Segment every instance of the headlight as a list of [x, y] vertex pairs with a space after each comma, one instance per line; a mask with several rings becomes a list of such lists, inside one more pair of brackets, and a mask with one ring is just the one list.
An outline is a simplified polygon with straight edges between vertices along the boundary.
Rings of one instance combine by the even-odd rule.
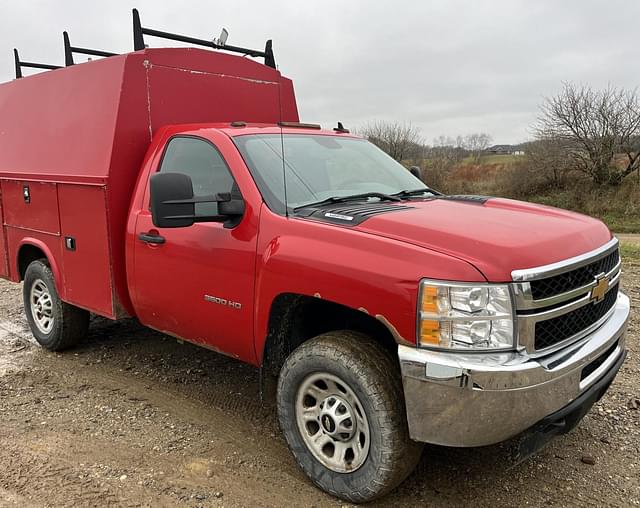
[[454, 283], [448, 283], [425, 280], [421, 282], [419, 295], [418, 336], [418, 345], [423, 347], [442, 348], [461, 350], [484, 350], [509, 349], [514, 347], [514, 317], [510, 290], [508, 285]]

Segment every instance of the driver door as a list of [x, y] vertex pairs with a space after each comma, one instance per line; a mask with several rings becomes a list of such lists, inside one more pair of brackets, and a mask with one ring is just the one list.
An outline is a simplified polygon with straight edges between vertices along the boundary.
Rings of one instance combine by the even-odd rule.
[[[243, 219], [235, 228], [227, 229], [219, 222], [199, 223], [183, 228], [154, 228], [147, 197], [136, 221], [134, 258], [135, 282], [134, 298], [138, 317], [143, 324], [168, 334], [188, 340], [245, 360], [253, 359], [253, 297], [257, 231], [257, 221]], [[195, 196], [208, 195], [239, 190], [231, 171], [221, 153], [211, 141], [191, 136], [177, 136], [170, 140], [155, 171], [187, 174], [192, 179]], [[217, 203], [196, 204], [196, 215], [208, 216], [217, 215]]]

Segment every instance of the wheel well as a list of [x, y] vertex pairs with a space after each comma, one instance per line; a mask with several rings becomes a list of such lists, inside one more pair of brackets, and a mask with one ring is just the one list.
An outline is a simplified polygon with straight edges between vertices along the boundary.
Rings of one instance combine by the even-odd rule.
[[39, 248], [35, 246], [31, 245], [23, 245], [20, 249], [18, 255], [18, 271], [20, 278], [20, 280], [24, 280], [25, 275], [28, 267], [33, 261], [40, 259], [47, 259], [45, 253]]
[[275, 299], [271, 308], [268, 333], [263, 355], [261, 382], [263, 397], [273, 395], [273, 389], [272, 382], [276, 379], [286, 359], [299, 345], [312, 338], [327, 332], [339, 330], [350, 330], [363, 333], [375, 339], [396, 358], [397, 356], [397, 344], [388, 328], [381, 322], [365, 312], [319, 298], [296, 294], [282, 294]]

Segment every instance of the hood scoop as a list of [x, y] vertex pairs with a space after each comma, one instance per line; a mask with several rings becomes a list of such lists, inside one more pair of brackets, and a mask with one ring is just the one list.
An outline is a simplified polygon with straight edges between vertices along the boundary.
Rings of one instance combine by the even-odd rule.
[[300, 217], [309, 218], [335, 224], [350, 226], [355, 226], [374, 216], [394, 212], [412, 209], [412, 206], [383, 203], [365, 203], [359, 204], [347, 203], [332, 205], [325, 205], [321, 207], [315, 207], [311, 206], [300, 210], [295, 214]]

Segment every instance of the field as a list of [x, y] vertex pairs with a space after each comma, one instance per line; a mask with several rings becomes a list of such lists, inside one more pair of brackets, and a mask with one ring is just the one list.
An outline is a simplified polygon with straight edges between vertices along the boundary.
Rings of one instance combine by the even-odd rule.
[[[315, 489], [297, 467], [280, 435], [274, 409], [259, 402], [256, 370], [231, 359], [144, 329], [133, 321], [114, 323], [95, 318], [86, 341], [76, 349], [63, 354], [48, 353], [38, 347], [28, 333], [21, 307], [21, 286], [0, 282], [0, 506], [35, 507], [62, 506], [106, 506], [227, 507], [260, 506], [338, 507], [347, 505]], [[509, 444], [467, 450], [428, 446], [416, 472], [396, 491], [374, 506], [583, 506], [640, 506], [640, 312], [640, 263], [637, 240], [625, 239], [624, 289], [632, 299], [632, 318], [627, 338], [629, 357], [609, 391], [572, 433], [558, 438], [536, 456], [514, 467], [509, 460]]]
[[[483, 165], [506, 164], [510, 164], [516, 162], [521, 156], [517, 156], [508, 154], [500, 155], [493, 155], [482, 155], [479, 160], [477, 164]], [[468, 165], [475, 163], [472, 157], [467, 157], [461, 162]]]
[[424, 160], [421, 165], [427, 168], [423, 174], [426, 183], [443, 192], [450, 194], [477, 194], [518, 199], [571, 210], [599, 218], [605, 222], [611, 230], [621, 233], [640, 233], [640, 181], [635, 175], [631, 175], [618, 187], [601, 186], [595, 185], [584, 177], [577, 175], [557, 186], [547, 184], [534, 172], [526, 170], [525, 157], [505, 155], [482, 156], [479, 163], [474, 163], [468, 158], [450, 168], [441, 170], [433, 169], [434, 161]]

